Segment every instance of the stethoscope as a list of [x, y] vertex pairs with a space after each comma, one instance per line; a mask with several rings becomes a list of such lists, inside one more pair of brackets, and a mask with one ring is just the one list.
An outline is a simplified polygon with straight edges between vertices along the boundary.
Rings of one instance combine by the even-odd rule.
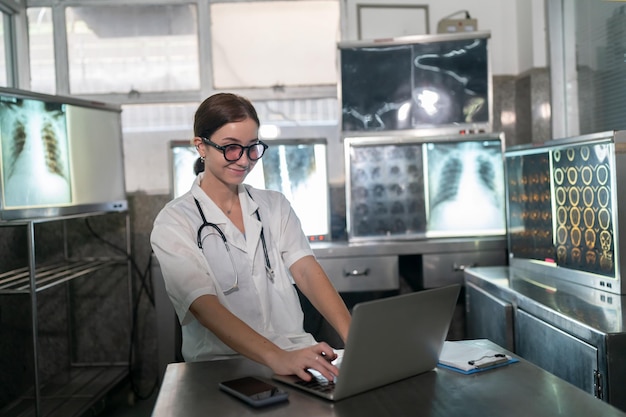
[[[202, 219], [203, 223], [199, 228], [197, 232], [197, 242], [198, 246], [202, 251], [202, 239], [201, 234], [203, 229], [207, 226], [214, 228], [218, 233], [223, 241], [230, 259], [231, 264], [235, 277], [234, 286], [222, 292], [227, 295], [238, 290], [238, 274], [234, 260], [228, 243], [225, 235], [219, 227], [213, 223], [207, 222], [205, 216], [198, 200], [194, 196], [194, 200]], [[274, 280], [274, 272], [271, 265], [268, 253], [262, 224], [258, 208], [255, 212], [257, 218], [261, 224], [261, 230], [260, 237], [264, 254], [265, 260], [266, 275], [273, 284]], [[252, 197], [247, 189], [246, 190], [249, 196], [252, 200]]]

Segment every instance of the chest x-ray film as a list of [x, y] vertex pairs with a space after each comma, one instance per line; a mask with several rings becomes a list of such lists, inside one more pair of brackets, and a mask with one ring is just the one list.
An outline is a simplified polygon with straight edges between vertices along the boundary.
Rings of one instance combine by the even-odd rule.
[[486, 140], [451, 143], [427, 143], [426, 148], [426, 157], [428, 181], [428, 224], [427, 228], [429, 236], [505, 234], [506, 226], [503, 156], [500, 140]]
[[265, 188], [280, 191], [287, 197], [300, 220], [304, 233], [312, 240], [328, 240], [330, 236], [330, 211], [327, 160], [327, 146], [325, 140], [281, 140], [267, 141], [270, 146], [261, 160], [261, 164], [257, 164], [258, 174], [262, 171]]
[[70, 204], [72, 200], [71, 171], [67, 130], [67, 116], [65, 104], [33, 99], [10, 97], [3, 97], [0, 101], [0, 131], [2, 147], [2, 176], [3, 204], [4, 208], [39, 207]]

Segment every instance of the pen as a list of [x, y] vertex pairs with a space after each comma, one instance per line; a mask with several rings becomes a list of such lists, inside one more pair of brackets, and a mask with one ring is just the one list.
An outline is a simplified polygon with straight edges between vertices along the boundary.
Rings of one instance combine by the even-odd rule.
[[498, 358], [494, 360], [481, 364], [479, 364], [475, 365], [475, 369], [481, 369], [503, 363], [508, 361], [508, 357], [504, 357], [502, 358]]

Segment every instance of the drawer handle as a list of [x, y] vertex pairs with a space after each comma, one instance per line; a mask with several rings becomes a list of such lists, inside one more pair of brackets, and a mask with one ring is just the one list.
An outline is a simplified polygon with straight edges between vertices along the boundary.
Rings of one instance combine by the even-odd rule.
[[344, 277], [366, 276], [369, 274], [370, 270], [369, 268], [365, 268], [364, 270], [352, 269], [354, 270], [348, 271], [347, 272], [344, 268]]
[[476, 263], [468, 264], [470, 265], [458, 264], [454, 263], [453, 266], [453, 271], [457, 272], [458, 271], [463, 271], [467, 268], [471, 267], [475, 267], [479, 265]]

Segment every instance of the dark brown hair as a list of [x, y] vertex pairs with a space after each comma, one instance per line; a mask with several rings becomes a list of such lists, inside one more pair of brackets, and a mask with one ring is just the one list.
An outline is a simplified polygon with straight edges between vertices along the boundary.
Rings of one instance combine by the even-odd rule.
[[226, 124], [245, 120], [247, 118], [251, 118], [258, 126], [260, 124], [256, 110], [249, 100], [241, 96], [230, 93], [219, 93], [209, 97], [202, 102], [196, 111], [194, 118], [194, 135], [208, 139], [219, 129]]

